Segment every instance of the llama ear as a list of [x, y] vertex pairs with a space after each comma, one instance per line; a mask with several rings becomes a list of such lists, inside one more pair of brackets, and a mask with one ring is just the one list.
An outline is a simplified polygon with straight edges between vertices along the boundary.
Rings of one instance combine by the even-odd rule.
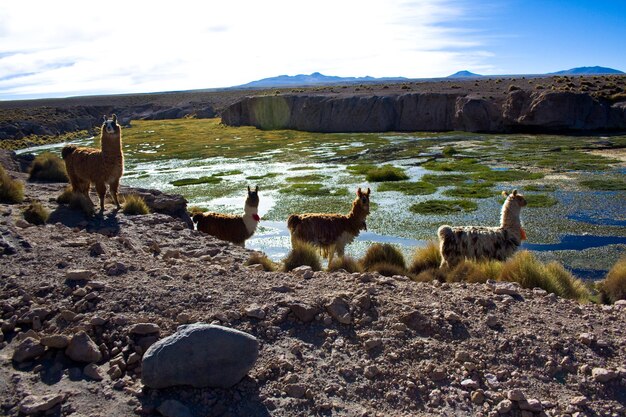
[[508, 192], [506, 191], [502, 191], [502, 196], [506, 198], [507, 196], [508, 198]]
[[250, 186], [247, 186], [247, 190], [249, 194], [251, 191]]
[[259, 186], [257, 184], [255, 187], [255, 192], [259, 193], [258, 192], [259, 190]]
[[103, 122], [106, 122], [107, 120], [107, 116], [105, 115], [103, 115]]
[[368, 187], [366, 195], [369, 197], [371, 191], [369, 187]]
[[112, 117], [113, 122], [116, 123], [117, 123], [117, 118], [116, 114], [113, 114]]
[[512, 195], [515, 197], [517, 194], [517, 190], [515, 190], [517, 189], [513, 190]]
[[361, 197], [362, 193], [360, 186], [357, 190], [357, 196]]

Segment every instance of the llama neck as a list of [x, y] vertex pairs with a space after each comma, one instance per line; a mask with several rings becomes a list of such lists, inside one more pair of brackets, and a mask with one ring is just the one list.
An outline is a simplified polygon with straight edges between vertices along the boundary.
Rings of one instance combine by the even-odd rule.
[[501, 217], [501, 223], [500, 227], [517, 231], [521, 230], [520, 207], [515, 204], [511, 204], [510, 200], [507, 199], [502, 208]]
[[242, 218], [246, 227], [246, 229], [251, 236], [255, 231], [257, 227], [259, 222], [258, 211], [258, 207], [255, 206], [245, 205], [244, 210], [244, 214]]
[[101, 140], [101, 144], [102, 152], [105, 157], [117, 157], [122, 155], [121, 136], [119, 137], [113, 136], [103, 135]]
[[349, 220], [357, 231], [361, 229], [365, 221], [368, 214], [359, 204], [354, 204], [351, 211], [347, 216]]

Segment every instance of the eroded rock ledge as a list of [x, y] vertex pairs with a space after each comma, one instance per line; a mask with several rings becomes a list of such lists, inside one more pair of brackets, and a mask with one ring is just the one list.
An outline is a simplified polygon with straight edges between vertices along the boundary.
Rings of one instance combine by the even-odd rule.
[[530, 92], [522, 90], [516, 90], [509, 93], [504, 100], [493, 100], [462, 93], [418, 93], [364, 96], [339, 96], [292, 94], [247, 97], [225, 109], [222, 114], [223, 123], [233, 126], [249, 125], [264, 129], [291, 129], [316, 132], [373, 132], [396, 131], [457, 131], [502, 133], [523, 132], [546, 133], [578, 133], [619, 131], [626, 130], [626, 102], [613, 103], [595, 98], [588, 94], [568, 92]]

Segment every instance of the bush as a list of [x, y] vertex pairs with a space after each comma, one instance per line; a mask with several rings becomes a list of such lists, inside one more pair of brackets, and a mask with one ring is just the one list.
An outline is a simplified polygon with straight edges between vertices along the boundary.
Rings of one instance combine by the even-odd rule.
[[438, 242], [432, 240], [427, 242], [426, 247], [417, 248], [414, 253], [411, 263], [409, 267], [409, 272], [416, 275], [428, 269], [438, 268], [441, 263], [441, 256]]
[[360, 263], [364, 270], [373, 271], [372, 267], [377, 264], [385, 264], [397, 266], [399, 268], [405, 273], [406, 265], [404, 257], [401, 251], [393, 245], [387, 243], [383, 244], [377, 243], [370, 246], [363, 257], [361, 258]]
[[399, 182], [384, 182], [380, 184], [377, 190], [379, 192], [392, 191], [396, 191], [401, 192], [407, 195], [425, 195], [434, 193], [437, 189], [437, 187], [429, 183], [422, 181], [410, 182], [404, 181]]
[[361, 266], [354, 258], [347, 256], [339, 257], [334, 259], [328, 266], [327, 271], [332, 272], [340, 270], [344, 270], [350, 273], [357, 272], [362, 272]]
[[124, 214], [129, 215], [142, 215], [149, 214], [150, 212], [149, 208], [142, 197], [135, 195], [129, 195], [125, 197], [125, 201], [122, 210]]
[[258, 264], [263, 266], [263, 270], [268, 272], [272, 272], [278, 270], [278, 266], [270, 259], [264, 254], [260, 253], [253, 253], [250, 257], [245, 263], [245, 265], [256, 265]]
[[481, 261], [477, 262], [473, 261], [466, 261], [459, 264], [449, 271], [445, 281], [452, 282], [456, 282], [483, 283], [490, 279], [497, 280], [500, 274], [502, 267], [502, 263], [498, 261]]
[[307, 265], [311, 267], [315, 271], [321, 270], [321, 261], [316, 248], [307, 243], [295, 240], [297, 241], [292, 241], [292, 249], [283, 261], [285, 271], [290, 271], [300, 266]]
[[368, 268], [368, 271], [373, 272], [377, 272], [385, 276], [390, 277], [396, 275], [406, 275], [406, 270], [399, 266], [392, 263], [386, 262], [379, 262], [372, 265]]
[[91, 199], [87, 196], [81, 193], [76, 192], [72, 192], [69, 201], [69, 207], [75, 210], [81, 211], [89, 216], [93, 216], [95, 212], [94, 204]]
[[67, 186], [64, 190], [57, 198], [56, 200], [58, 204], [69, 204], [72, 197], [73, 192], [71, 186]]
[[23, 201], [24, 197], [23, 183], [17, 180], [12, 179], [2, 166], [0, 166], [0, 202], [7, 203], [18, 203]]
[[613, 303], [622, 299], [626, 299], [626, 256], [622, 256], [618, 261], [611, 269], [604, 280], [599, 283], [600, 294], [603, 302], [608, 303]]
[[47, 152], [36, 156], [29, 170], [29, 181], [50, 182], [68, 182], [68, 178], [64, 161], [59, 157], [52, 153]]
[[23, 210], [23, 215], [25, 220], [30, 223], [37, 225], [41, 225], [45, 224], [49, 217], [50, 213], [41, 203], [37, 201], [33, 201], [27, 208]]
[[391, 165], [386, 165], [376, 168], [370, 169], [366, 175], [366, 180], [372, 182], [397, 181], [407, 180], [409, 178], [402, 168], [395, 167]]

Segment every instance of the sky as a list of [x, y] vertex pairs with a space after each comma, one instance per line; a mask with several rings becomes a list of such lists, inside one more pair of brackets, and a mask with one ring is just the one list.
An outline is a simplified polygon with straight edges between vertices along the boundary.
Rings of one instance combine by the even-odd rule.
[[422, 78], [443, 77], [463, 69], [485, 75], [548, 73], [580, 66], [604, 66], [626, 71], [626, 0], [322, 0], [310, 1], [286, 0], [231, 0], [177, 1], [109, 0], [99, 3], [82, 0], [2, 0], [0, 4], [0, 100], [150, 92], [230, 87], [273, 76], [321, 73], [325, 75]]

